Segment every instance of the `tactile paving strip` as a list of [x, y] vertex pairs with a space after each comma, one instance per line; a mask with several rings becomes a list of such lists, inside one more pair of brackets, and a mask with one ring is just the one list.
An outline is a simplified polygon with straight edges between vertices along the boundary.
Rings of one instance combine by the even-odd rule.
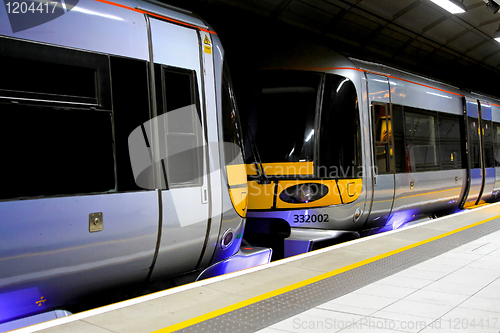
[[244, 307], [182, 329], [176, 332], [197, 332], [201, 333], [220, 332], [255, 332], [310, 309], [356, 290], [360, 288], [442, 254], [464, 244], [485, 236], [500, 229], [500, 224], [497, 219], [487, 222], [433, 241], [378, 260], [311, 284]]

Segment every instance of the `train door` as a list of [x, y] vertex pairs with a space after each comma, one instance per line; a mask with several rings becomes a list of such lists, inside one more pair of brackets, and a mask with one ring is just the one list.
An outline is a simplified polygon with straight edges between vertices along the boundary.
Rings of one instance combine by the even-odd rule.
[[479, 107], [481, 118], [480, 124], [481, 126], [481, 146], [483, 166], [482, 169], [483, 174], [481, 194], [477, 203], [477, 204], [487, 202], [492, 196], [495, 183], [495, 165], [493, 141], [492, 109], [490, 103], [479, 101]]
[[479, 104], [477, 100], [469, 98], [465, 98], [466, 115], [468, 147], [468, 155], [469, 183], [469, 190], [464, 205], [465, 208], [475, 205], [479, 200], [483, 184], [483, 162], [481, 145], [480, 114]]
[[149, 18], [150, 26], [150, 46], [154, 67], [154, 86], [156, 97], [156, 112], [159, 154], [163, 159], [160, 172], [164, 181], [161, 185], [161, 208], [162, 220], [160, 226], [160, 239], [153, 277], [169, 276], [194, 270], [199, 266], [206, 245], [207, 228], [211, 227], [209, 218], [211, 203], [209, 179], [207, 175], [207, 145], [204, 103], [204, 82], [200, 47], [203, 43], [197, 30], [190, 28], [171, 24], [155, 18]]
[[128, 151], [129, 131], [149, 119], [149, 104], [147, 62], [140, 60], [113, 56], [15, 39], [1, 38], [3, 64], [19, 67], [19, 71], [3, 71], [0, 87], [0, 106], [2, 127], [0, 145], [3, 161], [0, 168], [4, 178], [0, 192], [0, 308], [0, 322], [55, 308], [85, 293], [127, 283], [139, 283], [146, 279], [154, 254], [158, 221], [158, 196], [155, 191], [138, 188], [134, 183]]
[[391, 108], [389, 83], [387, 78], [383, 76], [372, 74], [366, 74], [368, 86], [372, 131], [373, 147], [373, 162], [372, 166], [373, 186], [373, 194], [368, 227], [372, 228], [385, 225], [392, 210], [394, 195], [394, 146], [392, 134]]

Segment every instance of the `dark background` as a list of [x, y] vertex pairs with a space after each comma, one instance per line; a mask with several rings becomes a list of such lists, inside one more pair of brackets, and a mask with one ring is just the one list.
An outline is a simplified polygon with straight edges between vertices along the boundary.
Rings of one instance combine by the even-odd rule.
[[268, 44], [279, 40], [300, 41], [306, 40], [327, 46], [346, 55], [361, 59], [380, 63], [442, 81], [470, 91], [500, 97], [500, 44], [491, 39], [500, 22], [500, 13], [493, 15], [482, 0], [464, 0], [470, 11], [462, 16], [450, 14], [426, 0], [252, 0], [242, 1], [220, 0], [163, 0], [167, 4], [190, 10], [210, 24], [220, 37], [227, 54], [233, 75], [240, 75], [251, 66], [253, 57], [265, 55]]

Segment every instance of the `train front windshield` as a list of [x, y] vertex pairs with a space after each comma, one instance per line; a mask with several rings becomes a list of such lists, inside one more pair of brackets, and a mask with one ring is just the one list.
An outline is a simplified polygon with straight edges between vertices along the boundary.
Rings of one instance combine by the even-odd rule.
[[259, 159], [252, 156], [258, 154], [262, 163], [280, 163], [311, 162], [314, 166], [314, 176], [322, 178], [355, 178], [361, 163], [360, 152], [359, 117], [357, 97], [355, 87], [350, 80], [339, 75], [300, 71], [262, 71], [253, 85], [252, 98], [245, 102], [244, 118], [247, 125], [247, 146], [253, 144], [257, 149], [252, 150], [247, 147], [248, 157], [246, 161], [249, 165]]
[[260, 76], [256, 85], [256, 90], [252, 95], [252, 107], [247, 116], [249, 139], [256, 143], [262, 163], [313, 161], [313, 147], [315, 134], [314, 123], [319, 90], [322, 76], [318, 74], [285, 72], [267, 72]]

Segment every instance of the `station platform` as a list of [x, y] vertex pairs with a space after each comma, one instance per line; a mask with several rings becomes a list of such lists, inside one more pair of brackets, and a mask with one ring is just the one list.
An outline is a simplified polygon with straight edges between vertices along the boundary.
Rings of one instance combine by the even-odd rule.
[[500, 202], [465, 211], [449, 216], [349, 242], [274, 262], [270, 264], [190, 284], [21, 329], [14, 332], [48, 332], [52, 333], [71, 332], [119, 333], [162, 332], [257, 332], [264, 333], [299, 332], [500, 332]]

